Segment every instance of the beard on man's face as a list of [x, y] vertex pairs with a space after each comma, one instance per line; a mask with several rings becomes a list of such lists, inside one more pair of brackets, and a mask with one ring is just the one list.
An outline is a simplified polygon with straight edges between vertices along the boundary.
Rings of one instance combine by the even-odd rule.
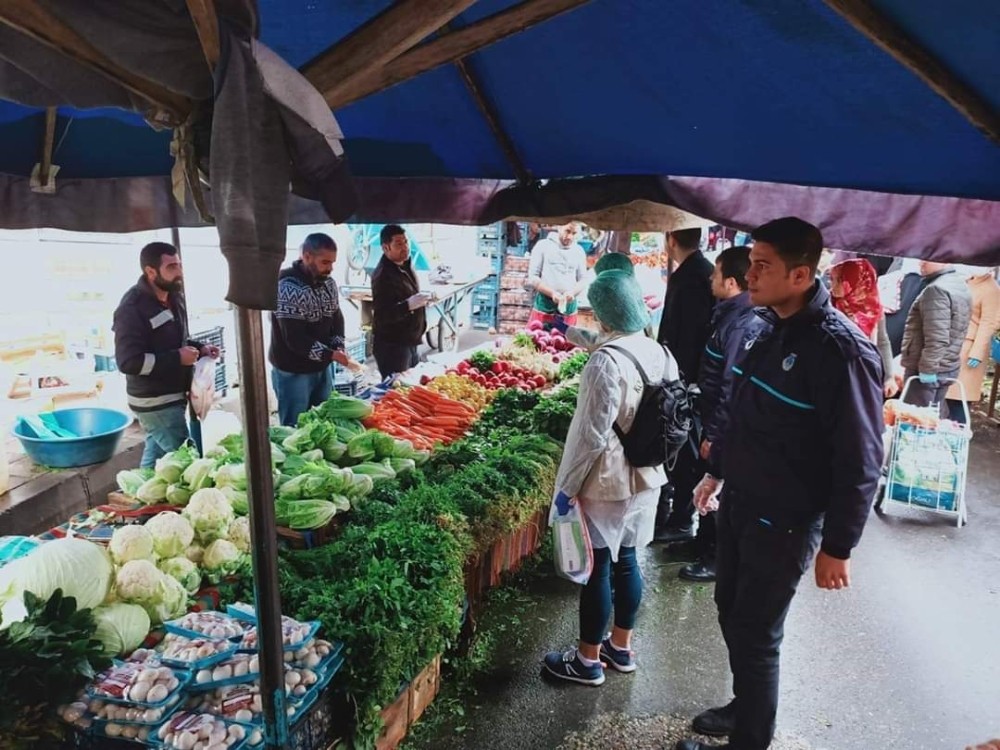
[[154, 284], [163, 291], [170, 292], [180, 292], [183, 288], [183, 280], [181, 276], [172, 281], [168, 281], [165, 279], [158, 273], [154, 280]]

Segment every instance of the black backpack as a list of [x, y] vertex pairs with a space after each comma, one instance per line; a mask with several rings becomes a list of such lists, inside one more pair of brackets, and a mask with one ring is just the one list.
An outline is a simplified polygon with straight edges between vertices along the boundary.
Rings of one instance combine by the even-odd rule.
[[[614, 349], [624, 354], [637, 369], [643, 382], [643, 391], [632, 425], [626, 434], [615, 421], [613, 428], [623, 446], [626, 459], [633, 467], [650, 467], [663, 464], [668, 471], [673, 468], [682, 449], [688, 444], [697, 452], [699, 424], [696, 414], [696, 401], [700, 391], [696, 385], [687, 385], [681, 379], [673, 380], [663, 379], [652, 383], [635, 357], [624, 348], [607, 344], [608, 349]], [[671, 359], [669, 351], [664, 347], [665, 354]]]

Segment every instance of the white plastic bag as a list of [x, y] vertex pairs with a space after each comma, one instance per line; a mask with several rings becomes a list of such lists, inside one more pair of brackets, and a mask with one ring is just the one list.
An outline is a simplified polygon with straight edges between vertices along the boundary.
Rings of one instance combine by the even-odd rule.
[[555, 565], [557, 574], [581, 585], [586, 584], [592, 574], [594, 563], [592, 545], [587, 525], [578, 501], [569, 506], [568, 512], [564, 514], [553, 513], [552, 522]]
[[215, 379], [216, 361], [210, 357], [202, 357], [195, 363], [190, 394], [190, 399], [193, 410], [200, 420], [204, 421], [208, 415], [215, 401]]

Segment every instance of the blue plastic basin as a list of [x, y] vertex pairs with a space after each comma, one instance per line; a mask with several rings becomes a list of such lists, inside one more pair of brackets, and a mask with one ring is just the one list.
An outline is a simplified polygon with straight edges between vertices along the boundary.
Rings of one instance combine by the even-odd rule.
[[123, 434], [132, 421], [131, 415], [113, 409], [88, 407], [59, 410], [50, 412], [60, 426], [80, 436], [75, 438], [41, 439], [28, 432], [21, 420], [16, 421], [13, 433], [20, 441], [27, 455], [37, 464], [59, 468], [77, 467], [107, 461], [114, 455]]

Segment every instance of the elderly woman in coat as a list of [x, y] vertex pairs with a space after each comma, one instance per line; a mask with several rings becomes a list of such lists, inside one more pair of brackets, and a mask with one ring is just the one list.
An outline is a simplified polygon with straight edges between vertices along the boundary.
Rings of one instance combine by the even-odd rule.
[[[639, 468], [629, 465], [613, 428], [615, 422], [626, 435], [632, 425], [643, 390], [643, 380], [637, 368], [616, 346], [627, 351], [636, 358], [650, 380], [678, 377], [677, 365], [666, 349], [643, 333], [650, 317], [637, 282], [627, 271], [611, 270], [599, 274], [589, 289], [590, 304], [601, 328], [600, 345], [595, 349], [582, 374], [578, 401], [557, 477], [553, 514], [565, 513], [570, 503], [579, 503], [588, 527], [594, 554], [594, 569], [580, 596], [580, 625], [578, 646], [564, 653], [553, 652], [545, 656], [544, 668], [552, 677], [593, 686], [604, 683], [604, 664], [622, 673], [636, 670], [631, 640], [644, 585], [635, 552], [652, 541], [658, 497], [666, 478], [662, 467]], [[606, 632], [613, 609], [613, 628]], [[614, 579], [614, 602], [612, 606], [612, 575]]]

